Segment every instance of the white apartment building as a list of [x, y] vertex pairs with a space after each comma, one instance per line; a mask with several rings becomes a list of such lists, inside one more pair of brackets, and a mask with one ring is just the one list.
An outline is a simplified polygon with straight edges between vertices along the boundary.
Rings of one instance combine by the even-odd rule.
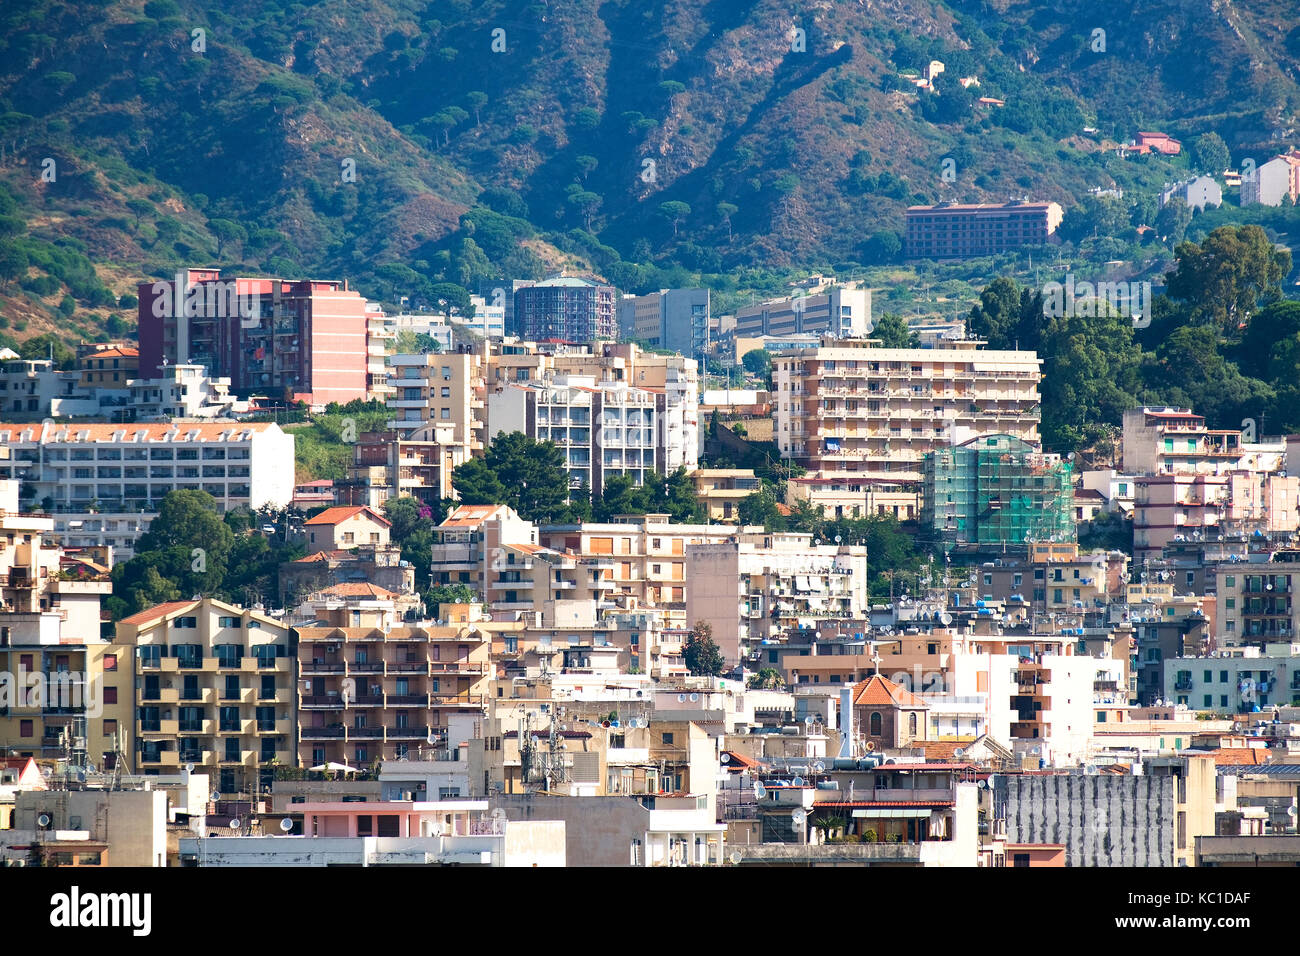
[[494, 294], [491, 300], [479, 295], [471, 295], [470, 300], [474, 308], [474, 315], [468, 318], [454, 315], [452, 321], [485, 338], [502, 339], [505, 335], [506, 311], [505, 303], [508, 296], [502, 289], [502, 294], [498, 296]]
[[811, 292], [802, 290], [792, 295], [737, 309], [735, 317], [735, 335], [739, 337], [796, 335], [814, 333], [841, 339], [848, 339], [865, 336], [872, 330], [871, 291], [852, 283], [814, 288]]
[[367, 361], [367, 399], [383, 401], [391, 395], [391, 387], [388, 381], [386, 358], [395, 348], [396, 334], [392, 323], [378, 303], [367, 301], [365, 306]]
[[1167, 407], [1142, 407], [1125, 411], [1123, 420], [1122, 467], [1126, 473], [1136, 475], [1158, 475], [1170, 473], [1220, 474], [1232, 471], [1274, 472], [1284, 467], [1286, 440], [1252, 441], [1239, 429], [1208, 429], [1204, 417], [1186, 409]]
[[200, 365], [168, 365], [163, 377], [152, 379], [135, 379], [128, 382], [129, 403], [127, 414], [137, 421], [149, 421], [179, 418], [224, 418], [247, 412], [250, 404], [230, 394], [230, 378], [210, 378], [205, 367]]
[[1258, 166], [1252, 175], [1242, 175], [1240, 190], [1240, 201], [1242, 206], [1257, 204], [1276, 207], [1281, 205], [1286, 198], [1295, 203], [1300, 197], [1300, 154], [1293, 152], [1280, 155]]
[[741, 661], [756, 642], [783, 637], [785, 630], [813, 626], [826, 619], [861, 620], [868, 608], [866, 549], [860, 546], [812, 545], [810, 534], [743, 531], [726, 542], [687, 545], [686, 550], [686, 619], [689, 623], [706, 622], [712, 627], [712, 636], [729, 665]]
[[[27, 419], [107, 415], [111, 404], [120, 404], [126, 400], [125, 392], [119, 389], [93, 390], [82, 385], [80, 371], [57, 371], [49, 359], [8, 358], [0, 361], [0, 413]], [[101, 406], [100, 391], [106, 401]]]
[[[111, 544], [128, 552], [140, 529], [137, 519], [152, 515], [163, 496], [175, 489], [198, 489], [214, 495], [220, 508], [285, 508], [292, 499], [294, 484], [294, 438], [274, 424], [225, 421], [142, 424], [64, 423], [0, 424], [0, 446], [7, 446], [10, 456], [0, 459], [0, 476], [20, 479], [32, 492], [34, 505], [47, 499], [63, 531], [78, 531], [77, 545]], [[133, 519], [129, 526], [108, 528], [104, 520], [115, 515]], [[101, 525], [94, 540], [86, 523]]]
[[661, 447], [656, 395], [648, 390], [578, 375], [555, 375], [542, 382], [510, 383], [488, 395], [489, 437], [519, 431], [538, 441], [553, 441], [563, 450], [573, 489], [585, 485], [595, 492], [602, 490], [607, 474], [628, 474], [640, 485], [651, 472], [664, 469], [659, 465]]

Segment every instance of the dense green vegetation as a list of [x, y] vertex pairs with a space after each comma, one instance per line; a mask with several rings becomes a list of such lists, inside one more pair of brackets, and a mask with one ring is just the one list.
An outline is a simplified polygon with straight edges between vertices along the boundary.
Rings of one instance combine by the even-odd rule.
[[1200, 242], [1179, 243], [1164, 295], [1155, 298], [1144, 326], [1108, 307], [1076, 308], [1073, 315], [1045, 315], [1044, 294], [1003, 277], [988, 285], [970, 316], [970, 328], [993, 348], [1034, 348], [1044, 361], [1042, 434], [1047, 448], [1064, 453], [1095, 444], [1114, 434], [1126, 409], [1140, 403], [1188, 406], [1205, 415], [1212, 427], [1241, 427], [1244, 419], [1253, 419], [1260, 435], [1266, 421], [1274, 434], [1300, 428], [1296, 383], [1300, 368], [1300, 302], [1282, 299], [1282, 280], [1291, 270], [1291, 254], [1276, 249], [1259, 226], [1218, 227]]
[[[868, 5], [836, 4], [797, 22], [804, 35], [792, 43], [789, 10], [776, 3], [685, 3], [663, 10], [630, 2], [513, 5], [462, 0], [237, 0], [217, 10], [193, 0], [155, 0], [142, 6], [36, 0], [0, 12], [0, 333], [18, 338], [57, 327], [69, 340], [129, 333], [136, 283], [213, 261], [231, 270], [342, 276], [392, 306], [402, 297], [437, 311], [463, 307], [468, 291], [503, 277], [535, 278], [563, 264], [599, 272], [626, 292], [702, 283], [716, 291], [718, 311], [781, 290], [792, 272], [815, 268], [882, 282], [881, 312], [950, 314], [997, 274], [1033, 272], [1024, 254], [965, 264], [897, 268], [902, 211], [909, 202], [1030, 195], [1078, 208], [1063, 231], [1065, 261], [1127, 259], [1141, 271], [1198, 223], [1280, 215], [1236, 208], [1158, 223], [1153, 197], [1161, 184], [1199, 169], [1268, 158], [1272, 132], [1294, 125], [1300, 94], [1291, 72], [1299, 47], [1286, 0], [1223, 7], [1206, 0], [1179, 0], [1145, 12], [1142, 36], [1091, 3], [991, 5], [979, 0], [907, 0], [883, 18]], [[1113, 145], [1149, 127], [1167, 130], [1188, 144], [1181, 156], [1118, 157]], [[1116, 210], [1088, 201], [1093, 187], [1125, 191], [1119, 232], [1099, 228]], [[899, 76], [917, 73], [933, 58], [946, 64], [930, 92]], [[1199, 70], [1184, 69], [1185, 50], [1165, 37], [1196, 35]], [[1267, 228], [1282, 234], [1295, 222], [1282, 214]], [[1090, 37], [1110, 19], [1104, 52]]]
[[259, 602], [274, 605], [279, 565], [305, 555], [303, 548], [257, 532], [265, 515], [236, 510], [222, 513], [215, 498], [203, 491], [177, 490], [168, 493], [161, 502], [158, 515], [135, 545], [135, 557], [112, 568], [113, 594], [105, 599], [105, 607], [115, 621], [166, 601], [184, 600], [199, 594], [250, 607]]

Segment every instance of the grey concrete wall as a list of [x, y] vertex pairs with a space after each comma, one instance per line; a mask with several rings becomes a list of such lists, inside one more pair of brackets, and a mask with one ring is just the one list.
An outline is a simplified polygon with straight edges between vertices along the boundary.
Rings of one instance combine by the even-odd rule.
[[1066, 866], [1172, 866], [1175, 822], [1173, 779], [1169, 777], [1053, 774], [997, 776], [994, 795], [999, 808], [1005, 807], [1007, 841], [1011, 843], [1048, 843], [1066, 846]]

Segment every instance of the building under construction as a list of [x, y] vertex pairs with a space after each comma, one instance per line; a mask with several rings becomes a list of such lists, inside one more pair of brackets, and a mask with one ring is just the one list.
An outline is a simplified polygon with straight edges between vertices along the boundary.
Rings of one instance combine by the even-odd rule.
[[982, 436], [956, 446], [938, 449], [924, 457], [922, 523], [945, 544], [1006, 546], [1038, 541], [1075, 541], [1076, 529], [1072, 513], [1072, 467], [1058, 456], [1040, 453], [1027, 443], [1008, 434]]

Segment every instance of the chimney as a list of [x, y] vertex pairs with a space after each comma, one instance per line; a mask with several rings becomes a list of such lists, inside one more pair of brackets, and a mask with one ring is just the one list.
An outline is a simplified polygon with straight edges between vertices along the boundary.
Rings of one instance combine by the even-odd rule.
[[854, 733], [853, 718], [853, 686], [841, 687], [840, 696], [838, 728], [841, 734], [839, 757], [849, 759], [853, 758], [853, 737]]

